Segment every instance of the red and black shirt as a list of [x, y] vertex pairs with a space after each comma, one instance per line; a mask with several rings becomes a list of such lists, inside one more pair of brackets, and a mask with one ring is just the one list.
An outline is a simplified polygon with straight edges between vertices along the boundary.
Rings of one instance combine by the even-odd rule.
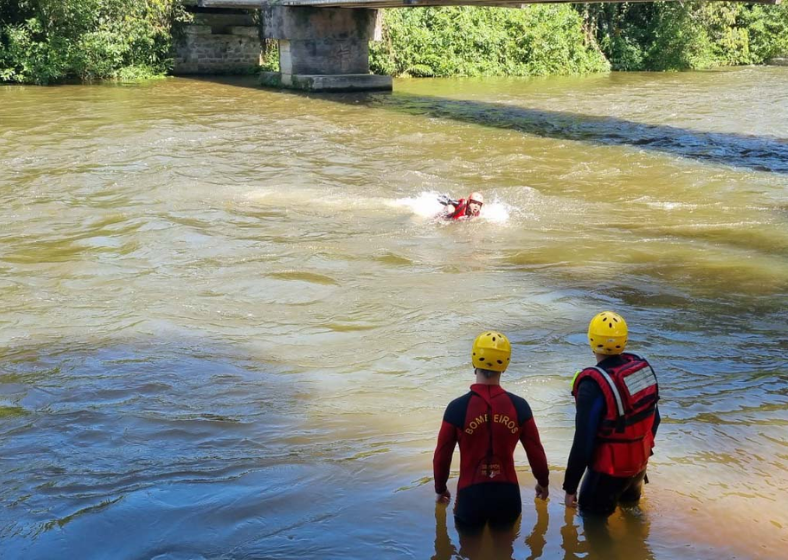
[[531, 409], [525, 399], [507, 392], [497, 385], [473, 384], [470, 392], [451, 402], [446, 409], [439, 434], [433, 462], [436, 494], [444, 492], [450, 472], [451, 460], [455, 446], [459, 441], [460, 451], [460, 476], [457, 491], [472, 485], [495, 482], [518, 483], [514, 463], [514, 451], [519, 440], [524, 447], [533, 473], [540, 485], [547, 486], [549, 473], [545, 455]]

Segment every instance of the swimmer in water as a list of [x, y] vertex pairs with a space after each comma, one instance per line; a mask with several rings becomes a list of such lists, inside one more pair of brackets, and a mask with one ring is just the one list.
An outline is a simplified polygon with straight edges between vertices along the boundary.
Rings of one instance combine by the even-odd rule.
[[455, 200], [451, 199], [447, 195], [443, 195], [438, 199], [440, 203], [444, 205], [445, 209], [442, 217], [447, 220], [456, 220], [471, 219], [479, 216], [484, 203], [484, 199], [482, 194], [478, 192], [473, 192], [466, 198]]

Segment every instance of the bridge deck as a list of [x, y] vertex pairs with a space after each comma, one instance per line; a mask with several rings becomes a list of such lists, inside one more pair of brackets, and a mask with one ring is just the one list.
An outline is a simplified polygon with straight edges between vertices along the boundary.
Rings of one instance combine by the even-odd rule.
[[[410, 7], [471, 5], [472, 6], [496, 6], [517, 8], [525, 4], [554, 3], [579, 3], [575, 0], [414, 0], [196, 0], [194, 3], [201, 7], [210, 8], [247, 9], [260, 9], [270, 6], [280, 6], [297, 7], [301, 6], [322, 7], [372, 8], [397, 8]], [[782, 0], [732, 0], [737, 2], [767, 4], [780, 4]], [[649, 2], [653, 0], [592, 0], [592, 3]]]

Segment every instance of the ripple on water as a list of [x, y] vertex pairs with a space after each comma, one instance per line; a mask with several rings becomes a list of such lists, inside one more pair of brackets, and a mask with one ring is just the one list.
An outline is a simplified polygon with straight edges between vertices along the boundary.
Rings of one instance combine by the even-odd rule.
[[[716, 558], [723, 556], [774, 558], [786, 547], [786, 454], [785, 297], [787, 291], [785, 146], [776, 133], [788, 129], [785, 76], [765, 68], [730, 73], [632, 74], [537, 80], [411, 80], [398, 83], [395, 95], [307, 97], [207, 81], [174, 79], [136, 87], [0, 88], [6, 126], [0, 144], [0, 186], [0, 291], [4, 305], [0, 375], [0, 530], [4, 555], [15, 558], [346, 558], [459, 556], [452, 516], [435, 509], [429, 479], [435, 437], [445, 405], [473, 381], [467, 358], [473, 335], [494, 325], [511, 336], [516, 356], [505, 383], [530, 399], [554, 473], [552, 493], [558, 496], [575, 418], [568, 384], [574, 371], [589, 361], [583, 325], [601, 308], [619, 309], [631, 324], [631, 348], [653, 361], [662, 385], [662, 418], [645, 499], [636, 516], [625, 510], [611, 520], [614, 548], [594, 548], [580, 521], [566, 515], [559, 499], [534, 509], [526, 499], [522, 529], [508, 557]], [[432, 221], [435, 191], [459, 196], [480, 189], [507, 214], [506, 223], [439, 224]], [[526, 458], [518, 451], [518, 473], [527, 499], [533, 490]]]
[[322, 285], [338, 286], [339, 282], [333, 278], [325, 275], [315, 273], [298, 271], [284, 271], [271, 273], [268, 276], [272, 278], [284, 280], [303, 282]]

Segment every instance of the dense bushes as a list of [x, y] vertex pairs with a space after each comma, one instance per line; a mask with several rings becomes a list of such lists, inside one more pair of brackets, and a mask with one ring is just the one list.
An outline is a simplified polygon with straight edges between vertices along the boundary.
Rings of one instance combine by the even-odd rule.
[[592, 72], [608, 69], [608, 64], [599, 50], [583, 31], [581, 16], [569, 6], [536, 5], [523, 10], [515, 9], [461, 7], [387, 10], [384, 15], [384, 41], [372, 44], [370, 61], [373, 71], [384, 74], [423, 76], [542, 75]]
[[600, 46], [615, 70], [671, 70], [700, 69], [724, 65], [758, 64], [788, 50], [788, 5], [768, 6], [713, 2], [701, 3], [658, 2], [654, 3], [595, 4], [578, 6], [578, 10], [583, 14], [586, 28], [593, 30]]
[[[768, 6], [712, 2], [706, 3], [657, 2], [645, 3], [554, 5], [531, 5], [523, 9], [457, 7], [384, 10], [384, 41], [372, 44], [370, 60], [374, 72], [398, 75], [427, 76], [537, 75], [586, 73], [609, 70], [674, 70], [707, 68], [712, 66], [761, 63], [788, 50], [788, 5]], [[178, 0], [0, 0], [0, 82], [50, 83], [72, 77], [88, 80], [101, 79], [135, 79], [168, 71], [174, 30], [189, 17]], [[266, 49], [268, 62], [275, 62], [276, 50]]]
[[716, 66], [761, 63], [778, 54], [788, 52], [788, 5], [768, 6], [713, 2], [703, 3], [658, 2], [654, 3], [578, 4], [574, 6], [532, 5], [520, 10], [493, 8], [433, 8], [385, 11], [384, 42], [373, 45], [371, 60], [374, 71], [398, 75], [433, 76], [466, 75], [538, 75], [595, 72], [611, 67], [618, 70], [667, 70], [700, 69]]
[[22, 82], [43, 84], [71, 77], [87, 80], [112, 78], [117, 79], [131, 79], [164, 73], [170, 62], [170, 51], [174, 24], [187, 18], [179, 0], [0, 0], [0, 81]]
[[644, 3], [553, 5], [531, 5], [522, 10], [494, 8], [432, 8], [386, 11], [384, 17], [384, 42], [372, 45], [371, 60], [373, 70], [380, 73], [421, 76], [535, 75], [585, 73], [613, 68], [619, 70], [668, 70], [701, 69], [715, 66], [761, 63], [778, 54], [788, 52], [788, 5], [768, 6], [713, 2], [705, 3], [654, 2]]

